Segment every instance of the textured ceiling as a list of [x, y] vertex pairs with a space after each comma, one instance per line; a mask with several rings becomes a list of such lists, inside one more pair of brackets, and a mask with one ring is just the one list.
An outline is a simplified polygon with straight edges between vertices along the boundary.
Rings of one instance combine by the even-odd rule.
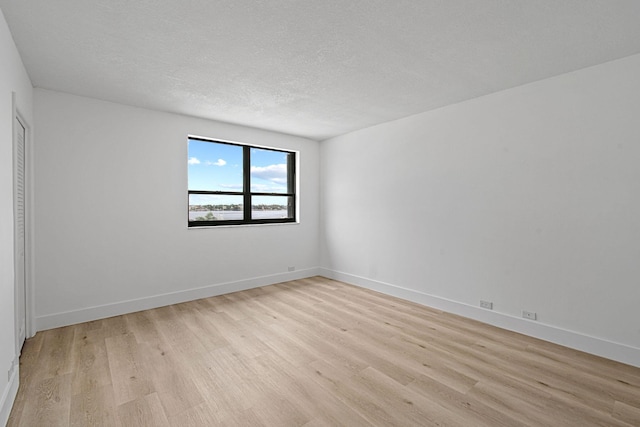
[[132, 105], [280, 131], [318, 140], [640, 52], [640, 0], [181, 0], [0, 0], [1, 7], [34, 86]]

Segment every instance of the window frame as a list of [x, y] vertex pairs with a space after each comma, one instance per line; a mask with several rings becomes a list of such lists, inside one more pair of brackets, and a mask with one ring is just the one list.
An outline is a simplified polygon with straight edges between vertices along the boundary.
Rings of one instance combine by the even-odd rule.
[[[246, 225], [271, 224], [298, 223], [297, 207], [298, 199], [296, 168], [298, 157], [296, 151], [257, 145], [213, 139], [189, 135], [187, 139], [187, 144], [191, 140], [202, 142], [229, 145], [242, 147], [243, 173], [243, 191], [194, 190], [189, 189], [189, 173], [187, 169], [187, 220], [188, 228], [212, 227]], [[257, 192], [251, 192], [251, 149], [275, 151], [287, 154], [287, 193]], [[189, 199], [192, 194], [215, 195], [224, 195], [243, 196], [243, 220], [203, 220], [193, 221], [189, 219], [190, 207]], [[251, 201], [253, 196], [270, 196], [287, 197], [289, 201], [287, 208], [288, 218], [272, 218], [252, 219], [252, 205]], [[187, 158], [189, 158], [189, 152], [187, 148]]]

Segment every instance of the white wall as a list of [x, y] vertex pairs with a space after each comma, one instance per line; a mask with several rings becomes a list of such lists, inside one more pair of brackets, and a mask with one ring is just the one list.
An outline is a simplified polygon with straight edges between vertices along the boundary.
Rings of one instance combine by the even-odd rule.
[[7, 373], [18, 356], [15, 351], [14, 308], [14, 277], [13, 194], [13, 108], [12, 93], [16, 93], [16, 107], [27, 121], [32, 124], [32, 104], [33, 94], [31, 83], [22, 63], [3, 15], [0, 10], [0, 425], [4, 425], [8, 417], [18, 384], [17, 373], [9, 380]]
[[[321, 264], [327, 275], [422, 302], [640, 366], [640, 102], [640, 55], [630, 57], [326, 140], [321, 144], [323, 243]], [[521, 310], [537, 312], [538, 322], [521, 320]], [[477, 309], [480, 299], [494, 302], [494, 312]]]
[[[35, 110], [38, 135], [35, 151], [35, 214], [36, 308], [38, 329], [42, 329], [276, 282], [316, 274], [319, 257], [319, 145], [316, 141], [254, 129], [137, 108], [45, 90], [35, 89]], [[301, 224], [250, 226], [228, 228], [187, 229], [187, 138], [189, 134], [300, 151]], [[295, 266], [296, 272], [288, 273], [288, 266]]]

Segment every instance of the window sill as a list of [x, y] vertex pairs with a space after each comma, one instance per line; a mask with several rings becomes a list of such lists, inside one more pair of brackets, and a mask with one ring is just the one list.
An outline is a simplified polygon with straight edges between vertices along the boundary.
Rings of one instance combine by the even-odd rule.
[[201, 226], [191, 227], [187, 226], [187, 229], [191, 230], [208, 229], [232, 228], [245, 227], [250, 227], [273, 226], [283, 226], [300, 225], [300, 220], [295, 222], [268, 223], [246, 224], [235, 224], [223, 225]]

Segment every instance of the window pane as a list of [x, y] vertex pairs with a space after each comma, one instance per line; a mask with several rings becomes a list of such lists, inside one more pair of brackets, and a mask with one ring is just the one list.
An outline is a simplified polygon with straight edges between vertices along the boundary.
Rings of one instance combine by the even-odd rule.
[[243, 150], [241, 146], [189, 139], [188, 144], [188, 189], [204, 191], [232, 191], [243, 192]]
[[272, 193], [288, 193], [288, 159], [291, 154], [284, 152], [265, 149], [251, 148], [251, 192]]
[[293, 218], [293, 208], [291, 197], [283, 196], [252, 196], [252, 219], [280, 219]]
[[243, 205], [243, 196], [229, 195], [189, 194], [189, 222], [200, 221], [215, 221], [244, 220]]

